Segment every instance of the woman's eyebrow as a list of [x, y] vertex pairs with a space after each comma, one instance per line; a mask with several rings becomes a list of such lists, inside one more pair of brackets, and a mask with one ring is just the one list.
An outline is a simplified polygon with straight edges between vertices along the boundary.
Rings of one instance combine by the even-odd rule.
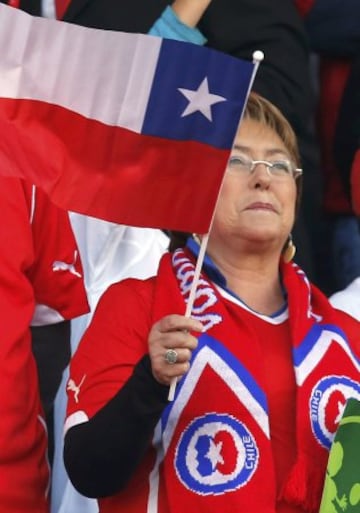
[[[287, 158], [290, 158], [288, 154], [284, 148], [280, 148], [274, 147], [275, 148], [264, 149], [266, 155], [272, 156], [273, 155], [278, 155], [280, 154]], [[243, 152], [247, 153], [251, 153], [252, 149], [252, 148], [240, 144], [236, 144], [233, 146], [233, 150], [243, 151]]]
[[248, 147], [237, 144], [236, 143], [233, 147], [233, 149], [243, 151], [250, 151], [250, 148]]
[[286, 157], [286, 158], [290, 158], [287, 152], [287, 151], [282, 148], [275, 148], [267, 150], [266, 149], [266, 154], [271, 156], [272, 155], [280, 154]]

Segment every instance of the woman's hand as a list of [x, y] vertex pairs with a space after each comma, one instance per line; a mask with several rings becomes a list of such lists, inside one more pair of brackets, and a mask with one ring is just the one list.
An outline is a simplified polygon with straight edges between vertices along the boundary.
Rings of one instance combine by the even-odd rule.
[[148, 342], [153, 375], [158, 382], [165, 385], [170, 385], [173, 378], [179, 378], [185, 374], [189, 369], [192, 352], [197, 346], [197, 338], [189, 332], [203, 332], [203, 327], [200, 321], [179, 315], [173, 314], [164, 317], [154, 324], [150, 332]]
[[171, 6], [177, 16], [181, 22], [193, 28], [197, 25], [206, 9], [212, 1], [210, 0], [175, 0]]

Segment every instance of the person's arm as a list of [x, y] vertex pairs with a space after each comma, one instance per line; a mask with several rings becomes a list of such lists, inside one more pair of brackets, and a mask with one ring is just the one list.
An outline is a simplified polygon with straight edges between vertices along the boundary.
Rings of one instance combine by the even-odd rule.
[[68, 400], [65, 428], [64, 463], [70, 479], [77, 490], [84, 495], [91, 497], [100, 497], [114, 493], [126, 484], [130, 471], [150, 446], [150, 435], [167, 401], [167, 387], [160, 386], [154, 379], [144, 356], [147, 351], [147, 338], [151, 325], [151, 308], [153, 289], [153, 281], [126, 280], [109, 287], [100, 299], [91, 322], [82, 339], [71, 361], [69, 382], [67, 386]]
[[28, 203], [22, 180], [16, 178], [0, 176], [0, 200], [1, 208], [0, 231], [1, 248], [0, 259], [0, 300], [1, 322], [0, 364], [1, 376], [2, 399], [0, 403], [1, 425], [2, 455], [3, 461], [21, 461], [23, 447], [16, 443], [13, 435], [25, 421], [31, 420], [31, 401], [37, 392], [36, 384], [30, 381], [33, 376], [34, 366], [31, 350], [30, 322], [33, 314], [35, 303], [33, 288], [27, 273], [33, 262], [34, 252], [30, 221], [30, 207]]
[[95, 415], [89, 421], [70, 428], [65, 437], [64, 450], [64, 458], [65, 466], [71, 481], [77, 490], [85, 496], [97, 498], [111, 495], [119, 491], [125, 486], [148, 449], [153, 431], [167, 402], [168, 387], [158, 383], [152, 376], [149, 356], [144, 356], [136, 366], [133, 374], [120, 391]]
[[316, 0], [305, 19], [305, 26], [309, 36], [311, 48], [316, 52], [324, 56], [337, 57], [348, 57], [358, 55], [360, 47], [360, 2], [357, 0], [346, 0], [342, 2], [335, 0]]
[[211, 2], [211, 0], [175, 0], [172, 5], [173, 10], [181, 22], [191, 27], [196, 27], [201, 18]]
[[192, 0], [175, 0], [171, 7], [169, 6], [164, 10], [161, 16], [150, 29], [149, 34], [171, 39], [202, 45], [206, 44], [206, 39], [195, 25], [197, 25], [206, 9], [212, 0], [200, 0], [195, 2]]
[[[350, 199], [359, 198], [359, 192], [355, 189], [354, 177], [352, 173], [359, 172], [359, 167], [355, 172], [355, 167], [360, 165], [356, 161], [357, 155], [360, 150], [360, 57], [353, 61], [349, 77], [346, 84], [339, 110], [334, 137], [333, 152], [336, 164], [340, 173], [345, 190], [348, 194]], [[359, 212], [359, 206], [356, 201], [357, 213]], [[356, 180], [357, 185], [360, 182]]]
[[[68, 385], [68, 415], [65, 426], [68, 430], [65, 437], [64, 458], [66, 469], [75, 488], [87, 497], [102, 497], [111, 495], [123, 489], [136, 471], [140, 462], [150, 451], [153, 432], [167, 403], [168, 387], [173, 377], [179, 377], [188, 371], [191, 351], [197, 344], [196, 338], [188, 332], [203, 329], [200, 322], [177, 315], [167, 316], [157, 322], [151, 327], [152, 281], [127, 280], [109, 288], [101, 298], [93, 319], [72, 360]], [[179, 349], [179, 362], [170, 366], [164, 359], [166, 348], [175, 348]]]

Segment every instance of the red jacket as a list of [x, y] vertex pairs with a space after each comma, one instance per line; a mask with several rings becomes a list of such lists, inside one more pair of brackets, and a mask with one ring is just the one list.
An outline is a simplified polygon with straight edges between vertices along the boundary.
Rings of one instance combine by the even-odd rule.
[[59, 319], [73, 317], [86, 312], [88, 308], [83, 284], [81, 264], [78, 257], [72, 269], [76, 245], [67, 214], [51, 204], [45, 194], [19, 179], [0, 177], [0, 201], [1, 209], [0, 232], [1, 247], [0, 258], [0, 302], [1, 324], [0, 363], [0, 387], [1, 391], [0, 416], [0, 511], [15, 513], [48, 513], [47, 495], [49, 482], [49, 471], [46, 452], [47, 448], [47, 434], [40, 403], [36, 365], [32, 352], [29, 326], [32, 320], [36, 303], [46, 304]]

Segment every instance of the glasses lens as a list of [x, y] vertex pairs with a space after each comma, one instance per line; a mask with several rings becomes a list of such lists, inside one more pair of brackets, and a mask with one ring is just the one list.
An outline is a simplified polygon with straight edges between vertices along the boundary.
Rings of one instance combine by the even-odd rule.
[[248, 159], [246, 157], [239, 155], [234, 156], [230, 157], [229, 162], [229, 168], [237, 171], [244, 172], [248, 172], [251, 170], [251, 166], [252, 162]]
[[276, 176], [288, 176], [292, 175], [292, 168], [291, 164], [287, 161], [277, 161], [270, 163], [272, 164], [270, 169], [272, 174]]

